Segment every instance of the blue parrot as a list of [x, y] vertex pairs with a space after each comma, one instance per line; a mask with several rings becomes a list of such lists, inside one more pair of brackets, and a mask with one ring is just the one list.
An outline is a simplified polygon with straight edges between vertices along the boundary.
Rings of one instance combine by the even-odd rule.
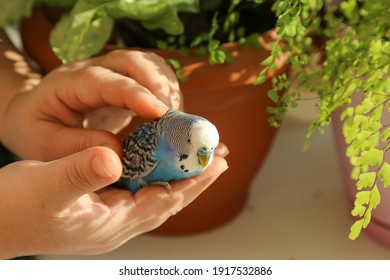
[[135, 130], [124, 142], [123, 174], [119, 184], [124, 184], [127, 189], [134, 193], [146, 185], [155, 184], [164, 185], [168, 187], [170, 181], [183, 179], [199, 174], [205, 170], [213, 160], [214, 154], [214, 150], [219, 142], [219, 136], [217, 128], [209, 121], [199, 116], [189, 114], [170, 108], [165, 115], [158, 119], [144, 124]]

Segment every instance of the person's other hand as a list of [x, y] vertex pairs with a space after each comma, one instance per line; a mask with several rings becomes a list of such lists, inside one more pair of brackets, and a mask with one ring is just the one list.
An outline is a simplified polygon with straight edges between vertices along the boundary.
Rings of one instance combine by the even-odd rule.
[[129, 191], [104, 187], [117, 181], [121, 174], [121, 162], [116, 152], [104, 147], [94, 147], [58, 160], [45, 163], [37, 161], [20, 161], [0, 169], [0, 196], [3, 200], [0, 204], [0, 258], [9, 258], [22, 255], [49, 254], [96, 254], [111, 251], [133, 237], [157, 227], [192, 201], [227, 169], [227, 164], [223, 157], [226, 153], [226, 148], [222, 145], [216, 151], [216, 156], [212, 164], [205, 172], [195, 177], [171, 183], [172, 191], [162, 186], [146, 186], [133, 196]]
[[121, 155], [123, 147], [118, 138], [114, 134], [130, 122], [131, 111], [143, 117], [150, 118], [156, 118], [162, 116], [166, 111], [168, 106], [176, 108], [180, 107], [181, 97], [178, 82], [173, 72], [163, 59], [155, 54], [136, 51], [117, 50], [102, 56], [63, 65], [51, 72], [43, 78], [36, 79], [34, 85], [27, 90], [15, 95], [8, 104], [3, 114], [0, 129], [0, 138], [3, 144], [22, 158], [34, 159], [47, 161], [63, 157], [93, 146], [108, 146]]

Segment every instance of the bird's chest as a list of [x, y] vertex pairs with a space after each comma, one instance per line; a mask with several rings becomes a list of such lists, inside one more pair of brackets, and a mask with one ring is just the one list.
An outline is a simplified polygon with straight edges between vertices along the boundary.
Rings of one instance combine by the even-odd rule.
[[147, 176], [146, 180], [150, 182], [157, 181], [167, 181], [178, 180], [193, 176], [199, 173], [189, 169], [186, 165], [188, 164], [188, 155], [181, 155], [166, 139], [162, 138], [158, 143], [156, 150], [156, 155], [157, 165], [155, 169]]

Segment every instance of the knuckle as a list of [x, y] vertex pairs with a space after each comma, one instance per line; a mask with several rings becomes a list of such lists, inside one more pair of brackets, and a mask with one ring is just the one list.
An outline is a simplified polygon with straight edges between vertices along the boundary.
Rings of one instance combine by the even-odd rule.
[[67, 166], [65, 174], [67, 178], [67, 180], [73, 188], [84, 193], [91, 189], [93, 186], [89, 176], [86, 173], [83, 167], [79, 162], [75, 161]]
[[[92, 139], [86, 135], [80, 135], [79, 137], [75, 138], [75, 141], [74, 146], [76, 151], [83, 151], [83, 150], [92, 146]], [[87, 133], [86, 131], [85, 133]]]
[[153, 92], [155, 92], [161, 95], [166, 98], [169, 97], [171, 89], [170, 88], [169, 84], [165, 81], [159, 80], [161, 81], [155, 81], [155, 83], [151, 86], [153, 86], [152, 91]]
[[120, 57], [124, 55], [122, 54], [128, 53], [126, 52], [130, 52], [128, 50], [120, 49], [115, 49], [117, 50], [113, 50], [109, 52], [109, 53], [105, 56], [110, 59], [110, 58], [118, 56]]
[[129, 63], [133, 63], [133, 62], [145, 57], [145, 53], [140, 51], [132, 50], [119, 50], [112, 54], [119, 57], [121, 62], [125, 64]]
[[87, 80], [92, 80], [97, 78], [100, 71], [99, 72], [100, 67], [98, 66], [89, 66], [91, 67], [86, 67], [81, 69], [74, 74], [77, 75], [78, 75], [80, 79]]
[[165, 64], [165, 62], [164, 58], [159, 55], [155, 54], [157, 53], [152, 52], [148, 52], [150, 51], [146, 52], [147, 55], [156, 62], [163, 64]]

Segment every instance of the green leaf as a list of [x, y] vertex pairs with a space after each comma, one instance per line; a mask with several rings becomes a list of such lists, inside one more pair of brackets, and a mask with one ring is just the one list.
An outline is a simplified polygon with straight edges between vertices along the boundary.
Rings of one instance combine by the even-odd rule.
[[362, 227], [365, 228], [368, 226], [371, 220], [371, 216], [372, 212], [370, 208], [365, 212], [363, 222], [364, 220]]
[[[359, 155], [361, 150], [361, 147], [360, 140], [357, 140], [353, 142], [347, 147], [346, 154], [349, 158], [353, 158]], [[357, 177], [356, 179], [358, 179]]]
[[272, 7], [278, 11], [285, 11], [288, 6], [288, 1], [276, 1], [274, 7]]
[[381, 135], [382, 141], [388, 141], [390, 138], [390, 127], [387, 128], [383, 131]]
[[368, 124], [368, 125], [367, 129], [372, 132], [378, 131], [382, 128], [382, 124], [376, 121], [370, 121]]
[[247, 37], [247, 39], [248, 43], [253, 47], [260, 47], [259, 36], [261, 35], [258, 33], [253, 33], [251, 34]]
[[[377, 122], [379, 123], [382, 116], [382, 114], [384, 107], [383, 105], [379, 105], [381, 106], [376, 106], [376, 107], [371, 114], [370, 119], [373, 122]], [[373, 98], [373, 102], [375, 101], [373, 97], [372, 100]]]
[[383, 185], [386, 189], [389, 185], [390, 187], [390, 165], [386, 162], [385, 161], [378, 174], [378, 175], [382, 182], [383, 182]]
[[358, 158], [356, 163], [359, 165], [379, 166], [382, 163], [383, 159], [383, 150], [379, 150], [379, 149], [374, 148], [366, 151], [363, 151], [360, 157]]
[[365, 144], [361, 146], [362, 150], [370, 149], [377, 146], [379, 141], [379, 132], [375, 132], [377, 133], [374, 133], [370, 136], [368, 137], [364, 143]]
[[185, 83], [186, 81], [187, 83], [189, 79], [188, 78], [188, 77], [183, 76], [184, 70], [185, 69], [179, 69], [175, 71], [175, 73], [179, 81]]
[[348, 107], [344, 109], [340, 116], [341, 121], [345, 120], [348, 117], [352, 117], [354, 113], [354, 108], [352, 107]]
[[370, 44], [369, 50], [371, 54], [377, 54], [382, 55], [382, 41], [377, 39], [376, 40], [372, 40]]
[[297, 19], [291, 19], [290, 23], [289, 24], [284, 26], [284, 33], [289, 37], [294, 37], [297, 33], [297, 25], [298, 27]]
[[181, 66], [179, 60], [175, 59], [166, 59], [167, 64], [171, 65], [174, 69], [178, 69], [182, 67]]
[[371, 191], [361, 191], [357, 193], [356, 196], [354, 204], [357, 205], [365, 205], [369, 203], [370, 201], [370, 197]]
[[175, 6], [177, 10], [181, 12], [185, 12], [198, 13], [200, 10], [200, 5], [199, 0], [166, 0], [164, 1], [170, 5]]
[[167, 42], [170, 44], [174, 44], [176, 41], [176, 37], [174, 36], [170, 36], [167, 38]]
[[292, 108], [297, 108], [298, 106], [298, 102], [297, 102], [293, 100], [293, 101], [290, 102], [291, 109]]
[[179, 49], [179, 52], [181, 56], [186, 57], [189, 55], [189, 49], [185, 47], [183, 47]]
[[148, 29], [162, 29], [168, 33], [173, 35], [177, 35], [183, 33], [184, 28], [177, 14], [180, 9], [188, 10], [195, 9], [198, 2], [194, 0], [177, 0], [165, 1], [161, 0], [139, 1], [113, 0], [109, 1], [105, 0], [78, 0], [70, 13], [63, 16], [54, 29], [50, 38], [50, 42], [55, 53], [63, 62], [66, 62], [88, 57], [100, 51], [111, 34], [114, 19], [127, 18], [137, 20]]
[[362, 217], [364, 214], [366, 210], [366, 207], [362, 205], [355, 205], [355, 206], [351, 212], [352, 216], [357, 217]]
[[261, 66], [266, 66], [272, 63], [273, 63], [273, 58], [274, 60], [273, 56], [269, 56], [260, 63]]
[[271, 117], [267, 119], [267, 121], [271, 126], [276, 128], [280, 127], [280, 125], [276, 119], [275, 117]]
[[358, 179], [360, 175], [361, 170], [360, 167], [353, 167], [351, 174], [351, 179], [355, 180], [359, 180]]
[[276, 89], [272, 89], [268, 91], [268, 96], [272, 101], [276, 103], [277, 102], [279, 101], [279, 97], [278, 93]]
[[17, 22], [21, 19], [25, 17], [29, 17], [31, 14], [32, 9], [35, 1], [33, 0], [15, 0], [11, 1], [2, 1], [1, 5], [0, 22], [0, 27], [3, 27], [9, 24], [12, 24]]
[[89, 57], [99, 52], [110, 36], [113, 25], [113, 20], [106, 18], [100, 18], [93, 20], [94, 12], [87, 12], [80, 14], [78, 20], [71, 16], [66, 14], [62, 16], [62, 17], [53, 30], [50, 37], [50, 42], [54, 52], [61, 60], [64, 63]]
[[276, 68], [276, 64], [273, 62], [272, 62], [268, 65], [267, 69], [268, 67], [268, 70], [274, 70]]
[[219, 48], [220, 44], [220, 41], [218, 40], [212, 39], [214, 40], [210, 40], [208, 46], [210, 52]]
[[358, 190], [362, 190], [363, 188], [370, 187], [370, 188], [374, 185], [376, 178], [376, 172], [368, 172], [366, 173], [362, 173], [359, 177], [359, 179], [357, 183], [357, 188]]
[[103, 15], [116, 19], [121, 18], [126, 18], [138, 20], [148, 29], [154, 30], [155, 29], [162, 29], [169, 34], [176, 35], [182, 34], [184, 30], [183, 25], [180, 20], [177, 13], [177, 9], [161, 0], [141, 1], [134, 2], [126, 5], [122, 5], [120, 0], [118, 4], [103, 6]]
[[359, 219], [351, 226], [350, 231], [349, 238], [352, 240], [354, 240], [359, 236], [362, 229], [363, 228], [363, 224], [364, 220], [363, 219]]
[[209, 63], [212, 64], [221, 64], [225, 63], [227, 57], [225, 51], [221, 49], [218, 49], [211, 52], [210, 53]]
[[350, 0], [346, 1], [343, 1], [340, 5], [341, 10], [348, 19], [352, 19], [355, 15], [356, 11], [355, 8], [356, 10], [357, 1], [355, 0]]
[[253, 83], [254, 85], [258, 85], [264, 83], [264, 82], [266, 79], [266, 73], [267, 69], [263, 69], [259, 74], [257, 78]]
[[375, 105], [371, 99], [370, 98], [366, 98], [357, 106], [356, 107], [356, 114], [358, 114], [360, 115], [368, 113], [374, 106]]
[[191, 43], [190, 42], [190, 46], [191, 48], [198, 47], [203, 41], [203, 37], [199, 35], [200, 36], [195, 37]]
[[207, 51], [207, 48], [204, 46], [202, 46], [196, 49], [196, 57], [199, 58], [200, 58], [206, 55]]
[[157, 40], [156, 43], [158, 49], [166, 50], [168, 47], [169, 46], [167, 42], [162, 40]]
[[374, 209], [379, 205], [381, 198], [380, 200], [380, 195], [379, 191], [377, 187], [377, 185], [376, 185], [372, 188], [370, 196], [370, 208]]
[[185, 35], [181, 35], [180, 37], [179, 35], [178, 42], [180, 46], [182, 46], [187, 47], [185, 46], [185, 42], [186, 38]]
[[246, 38], [240, 38], [239, 37], [238, 42], [240, 45], [240, 47], [244, 48], [247, 44], [248, 42]]

